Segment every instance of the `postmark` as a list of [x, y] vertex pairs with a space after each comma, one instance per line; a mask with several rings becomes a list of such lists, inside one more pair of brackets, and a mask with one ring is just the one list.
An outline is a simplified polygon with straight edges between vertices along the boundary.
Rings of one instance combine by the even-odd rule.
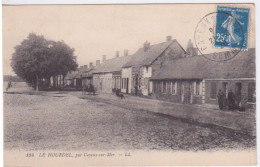
[[[247, 16], [243, 15], [244, 20], [240, 20], [236, 18], [241, 18], [243, 17], [235, 13], [236, 9], [241, 12], [244, 11], [242, 8], [231, 8], [229, 11], [229, 7], [218, 7], [218, 11], [210, 13], [205, 16], [201, 19], [197, 25], [194, 35], [195, 43], [200, 53], [206, 58], [213, 61], [224, 61], [229, 60], [233, 58], [243, 49], [247, 49], [248, 23], [248, 19], [249, 13], [249, 9], [245, 9], [245, 11], [248, 10]], [[223, 11], [225, 10], [230, 12]]]

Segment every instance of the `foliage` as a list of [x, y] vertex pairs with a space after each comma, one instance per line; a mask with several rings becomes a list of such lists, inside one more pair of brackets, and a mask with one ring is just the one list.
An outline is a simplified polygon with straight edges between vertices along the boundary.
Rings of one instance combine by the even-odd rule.
[[11, 64], [14, 71], [19, 77], [23, 79], [35, 88], [37, 84], [39, 79], [49, 80], [50, 76], [65, 75], [70, 71], [75, 70], [78, 64], [73, 60], [74, 49], [71, 48], [66, 44], [62, 41], [57, 41], [59, 42], [47, 40], [43, 36], [39, 36], [33, 33], [30, 33], [27, 38], [22, 41], [20, 45], [15, 46], [15, 52], [12, 57]]

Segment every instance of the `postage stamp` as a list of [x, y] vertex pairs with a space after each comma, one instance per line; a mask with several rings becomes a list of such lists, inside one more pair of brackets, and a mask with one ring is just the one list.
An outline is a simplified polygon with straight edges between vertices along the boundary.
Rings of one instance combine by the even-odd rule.
[[242, 49], [247, 49], [248, 43], [248, 36], [249, 16], [249, 12], [250, 12], [249, 8], [242, 8], [232, 7], [222, 6], [218, 6], [217, 9], [215, 39], [215, 44], [214, 42], [215, 47], [221, 47], [236, 48], [238, 49], [242, 47]]
[[213, 61], [224, 61], [229, 60], [233, 58], [242, 50], [248, 49], [249, 18], [249, 14], [250, 8], [244, 8], [221, 6], [217, 6], [217, 11], [215, 12], [209, 13], [202, 18], [197, 25], [194, 35], [194, 40], [199, 52], [206, 58]]

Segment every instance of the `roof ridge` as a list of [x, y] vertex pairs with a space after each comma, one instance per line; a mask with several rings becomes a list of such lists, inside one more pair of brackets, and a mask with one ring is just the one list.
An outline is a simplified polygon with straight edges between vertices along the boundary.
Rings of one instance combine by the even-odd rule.
[[127, 56], [115, 57], [105, 60], [104, 62], [99, 65], [101, 65], [106, 62], [109, 61], [121, 58], [124, 58], [128, 56], [132, 56], [133, 55], [127, 55]]
[[175, 39], [173, 39], [169, 41], [166, 41], [154, 44], [153, 44], [149, 46], [153, 46], [166, 43], [171, 43], [178, 40]]

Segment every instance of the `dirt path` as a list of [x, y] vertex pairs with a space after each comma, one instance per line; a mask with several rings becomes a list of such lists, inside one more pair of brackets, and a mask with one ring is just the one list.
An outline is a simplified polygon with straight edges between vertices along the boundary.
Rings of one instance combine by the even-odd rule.
[[237, 149], [248, 148], [253, 148], [255, 145], [255, 139], [236, 133], [231, 133], [222, 129], [205, 127], [185, 122], [181, 120], [161, 115], [143, 111], [143, 106], [134, 102], [120, 101], [116, 99], [101, 99], [97, 96], [91, 96], [91, 99], [79, 99], [80, 92], [68, 92], [64, 93], [54, 92], [44, 92], [41, 94], [32, 95], [24, 94], [4, 94], [4, 144], [6, 149], [37, 150], [47, 150], [51, 149], [64, 150], [88, 150], [99, 149], [104, 150], [117, 149], [130, 150], [134, 149], [151, 150], [199, 150], [231, 148]]

